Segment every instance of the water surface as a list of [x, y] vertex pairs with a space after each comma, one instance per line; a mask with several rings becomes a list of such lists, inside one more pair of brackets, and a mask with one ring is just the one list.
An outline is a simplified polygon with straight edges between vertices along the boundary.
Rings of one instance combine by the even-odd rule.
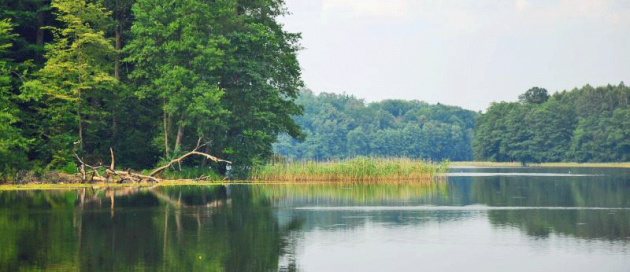
[[630, 169], [530, 168], [455, 168], [445, 181], [428, 183], [365, 185], [332, 184], [283, 185], [185, 186], [122, 189], [92, 188], [63, 191], [36, 191], [0, 192], [0, 271], [418, 271], [423, 270], [448, 271], [630, 271]]

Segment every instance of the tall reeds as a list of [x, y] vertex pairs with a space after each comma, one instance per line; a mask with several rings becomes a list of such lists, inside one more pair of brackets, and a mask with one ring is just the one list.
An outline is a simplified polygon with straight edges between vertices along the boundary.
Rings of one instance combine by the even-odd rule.
[[308, 182], [313, 181], [336, 182], [367, 182], [398, 181], [424, 181], [433, 179], [437, 175], [446, 171], [448, 163], [444, 162], [439, 164], [424, 161], [401, 158], [373, 158], [359, 157], [348, 160], [337, 160], [321, 162], [309, 161], [299, 161], [278, 163], [276, 162], [256, 167], [252, 170], [252, 180], [263, 182]]

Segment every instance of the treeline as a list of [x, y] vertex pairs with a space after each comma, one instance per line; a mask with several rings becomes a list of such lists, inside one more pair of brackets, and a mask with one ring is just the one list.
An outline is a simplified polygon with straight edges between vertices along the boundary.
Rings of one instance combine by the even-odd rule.
[[315, 96], [311, 91], [303, 90], [296, 102], [304, 107], [303, 115], [294, 117], [296, 123], [302, 127], [307, 137], [305, 141], [300, 142], [282, 134], [273, 149], [281, 156], [294, 159], [304, 159], [323, 160], [361, 156], [417, 158], [438, 161], [445, 159], [454, 160], [472, 160], [473, 156], [472, 150], [476, 113], [456, 107], [441, 105], [432, 105], [417, 101], [389, 100], [371, 103], [367, 103], [353, 96], [324, 93]]
[[630, 88], [622, 83], [617, 86], [609, 85], [595, 88], [589, 85], [570, 91], [557, 92], [550, 96], [546, 90], [541, 88], [532, 88], [519, 97], [519, 102], [509, 102], [493, 103], [487, 112], [478, 117], [474, 147], [475, 159], [503, 162], [507, 161], [532, 162], [560, 162], [564, 161], [581, 162], [630, 162]]
[[272, 155], [272, 145], [280, 132], [302, 139], [303, 133], [291, 117], [302, 111], [294, 102], [302, 85], [300, 68], [296, 58], [300, 34], [285, 31], [277, 19], [287, 12], [282, 0], [226, 0], [220, 1], [182, 0], [22, 0], [0, 2], [0, 174], [6, 178], [21, 169], [52, 169], [74, 165], [74, 151], [91, 164], [108, 163], [110, 146], [115, 150], [118, 166], [138, 169], [152, 167], [162, 159], [169, 159], [196, 146], [199, 138], [209, 142], [202, 151], [233, 161], [238, 165], [249, 166], [253, 161], [264, 160]]

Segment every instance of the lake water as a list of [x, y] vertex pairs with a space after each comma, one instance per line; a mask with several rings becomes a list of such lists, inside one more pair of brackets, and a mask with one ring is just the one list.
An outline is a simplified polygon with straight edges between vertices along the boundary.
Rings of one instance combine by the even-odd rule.
[[146, 188], [94, 188], [63, 191], [0, 191], [0, 271], [365, 271], [630, 271], [630, 169], [508, 168], [454, 168], [444, 181], [412, 184], [350, 185], [321, 184], [317, 185], [266, 185], [188, 186]]

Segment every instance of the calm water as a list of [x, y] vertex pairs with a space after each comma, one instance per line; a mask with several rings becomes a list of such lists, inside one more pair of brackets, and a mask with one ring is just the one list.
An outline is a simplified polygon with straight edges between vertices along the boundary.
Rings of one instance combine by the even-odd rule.
[[94, 188], [65, 191], [40, 191], [0, 192], [0, 271], [354, 271], [630, 271], [630, 169], [454, 168], [446, 181], [427, 184], [345, 185], [191, 186], [121, 189]]

